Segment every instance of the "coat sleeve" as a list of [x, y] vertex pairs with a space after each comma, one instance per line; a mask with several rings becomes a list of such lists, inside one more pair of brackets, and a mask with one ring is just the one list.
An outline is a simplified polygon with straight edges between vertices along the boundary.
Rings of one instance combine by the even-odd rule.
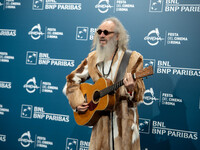
[[77, 106], [82, 105], [82, 104], [84, 101], [85, 100], [82, 93], [80, 89], [80, 83], [84, 82], [86, 80], [90, 77], [89, 75], [88, 68], [87, 57], [86, 59], [82, 61], [80, 65], [66, 77], [67, 82], [66, 83], [64, 88], [63, 89], [63, 93], [67, 96], [69, 103], [74, 110], [75, 110]]
[[[130, 70], [127, 72], [131, 72], [134, 73], [138, 71], [143, 69], [143, 56], [139, 53], [135, 51], [134, 51], [131, 56], [129, 61], [129, 65], [127, 70]], [[137, 103], [138, 102], [139, 102], [143, 101], [143, 97], [145, 90], [145, 86], [142, 78], [138, 79], [136, 79], [136, 84], [134, 89], [134, 93], [133, 98], [132, 96], [130, 100]]]

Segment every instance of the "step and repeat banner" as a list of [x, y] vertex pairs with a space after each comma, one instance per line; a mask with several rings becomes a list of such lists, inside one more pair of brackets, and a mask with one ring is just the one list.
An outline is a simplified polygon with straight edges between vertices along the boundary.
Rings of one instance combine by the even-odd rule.
[[144, 94], [144, 102], [139, 105], [139, 127], [141, 139], [141, 150], [199, 150], [200, 148], [200, 87], [200, 4], [200, 0], [147, 0], [143, 1], [139, 0], [0, 0], [0, 150], [43, 150], [47, 149], [54, 150], [87, 150], [89, 147], [89, 143], [92, 127], [78, 126], [74, 120], [73, 112], [66, 98], [62, 93], [62, 89], [66, 81], [65, 77], [78, 66], [90, 51], [93, 38], [99, 24], [106, 18], [114, 16], [118, 18], [124, 25], [130, 36], [129, 49], [139, 51], [144, 57], [144, 67], [152, 65], [154, 69], [154, 75], [144, 79], [146, 90]]

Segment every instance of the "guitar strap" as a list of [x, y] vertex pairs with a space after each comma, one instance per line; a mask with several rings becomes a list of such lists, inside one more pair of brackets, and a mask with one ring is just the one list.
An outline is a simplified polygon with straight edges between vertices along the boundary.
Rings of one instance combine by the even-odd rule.
[[128, 50], [126, 50], [123, 57], [119, 67], [116, 79], [115, 83], [123, 79], [127, 65], [128, 65], [130, 57], [132, 53], [132, 51]]
[[[128, 50], [126, 50], [122, 59], [118, 70], [116, 79], [115, 83], [123, 79], [126, 69], [127, 66], [129, 62], [129, 59], [132, 53], [132, 51]], [[110, 115], [111, 121], [112, 119], [111, 124], [112, 129], [111, 127], [112, 133], [112, 139], [111, 143], [112, 141], [111, 147], [112, 145], [111, 149], [113, 150], [115, 149], [114, 146], [114, 140], [113, 136], [114, 138], [114, 132], [113, 134], [114, 129], [113, 124], [113, 112], [111, 112]]]

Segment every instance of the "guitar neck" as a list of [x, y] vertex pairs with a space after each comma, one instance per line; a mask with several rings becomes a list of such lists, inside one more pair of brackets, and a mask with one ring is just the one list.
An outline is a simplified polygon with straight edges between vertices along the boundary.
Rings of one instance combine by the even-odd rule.
[[[123, 80], [124, 79], [120, 80], [119, 82], [112, 84], [114, 85], [109, 86], [106, 88], [100, 91], [100, 98], [115, 91], [120, 87], [123, 85], [124, 85]], [[132, 72], [132, 76], [134, 80], [139, 79], [137, 78], [142, 78], [153, 74], [153, 67], [151, 66], [149, 66], [145, 68], [144, 69], [139, 71], [135, 73]]]
[[100, 98], [115, 91], [120, 87], [123, 85], [124, 85], [123, 80], [122, 80], [118, 82], [100, 91]]

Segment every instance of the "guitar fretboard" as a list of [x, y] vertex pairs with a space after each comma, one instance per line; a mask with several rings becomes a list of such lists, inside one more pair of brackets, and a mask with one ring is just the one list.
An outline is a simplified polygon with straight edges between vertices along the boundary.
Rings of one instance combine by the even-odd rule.
[[[112, 85], [107, 87], [104, 89], [100, 91], [99, 92], [98, 96], [96, 97], [97, 99], [102, 97], [108, 94], [110, 94], [115, 91], [121, 86], [124, 84], [123, 81], [123, 79], [119, 81]], [[133, 79], [144, 78], [142, 77], [148, 76], [153, 74], [153, 67], [151, 66], [149, 66], [140, 71], [132, 74]]]
[[118, 82], [100, 91], [100, 98], [115, 91], [116, 90], [124, 84], [123, 81], [124, 80], [122, 80]]

